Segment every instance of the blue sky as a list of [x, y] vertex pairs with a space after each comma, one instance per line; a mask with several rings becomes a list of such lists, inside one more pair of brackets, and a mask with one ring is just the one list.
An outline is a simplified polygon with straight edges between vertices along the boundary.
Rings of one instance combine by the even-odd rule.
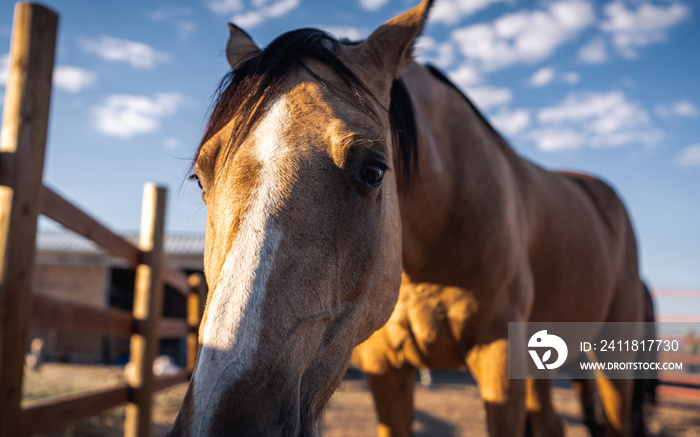
[[[574, 169], [599, 175], [616, 187], [629, 209], [639, 237], [643, 274], [653, 287], [700, 288], [700, 92], [698, 44], [700, 40], [699, 3], [688, 0], [577, 0], [553, 1], [495, 0], [438, 0], [417, 53], [445, 71], [476, 103], [523, 156], [551, 169]], [[300, 27], [321, 27], [337, 35], [355, 39], [365, 37], [378, 25], [417, 3], [404, 0], [271, 0], [127, 1], [43, 1], [61, 14], [45, 176], [45, 182], [118, 230], [132, 231], [138, 228], [143, 183], [154, 181], [170, 188], [168, 226], [169, 232], [203, 232], [206, 214], [197, 188], [183, 181], [201, 135], [213, 90], [228, 67], [224, 55], [228, 20], [243, 26], [263, 46], [282, 32]], [[13, 2], [2, 0], [0, 7], [0, 96], [4, 96]]]

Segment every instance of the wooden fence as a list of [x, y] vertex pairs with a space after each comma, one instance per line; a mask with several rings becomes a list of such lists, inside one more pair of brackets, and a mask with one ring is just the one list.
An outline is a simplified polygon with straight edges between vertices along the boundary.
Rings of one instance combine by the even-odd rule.
[[[68, 424], [97, 414], [107, 409], [126, 403], [125, 436], [151, 436], [152, 392], [189, 380], [197, 352], [197, 333], [205, 290], [204, 282], [200, 275], [186, 277], [165, 260], [163, 246], [166, 203], [166, 190], [151, 184], [145, 185], [142, 209], [141, 233], [138, 246], [125, 240], [43, 184], [42, 179], [50, 101], [58, 15], [45, 7], [21, 2], [15, 9], [10, 57], [10, 72], [6, 90], [0, 154], [0, 436], [28, 436], [62, 429]], [[114, 255], [123, 259], [136, 270], [133, 311], [99, 308], [64, 301], [32, 293], [37, 218], [41, 214], [91, 240]], [[131, 338], [129, 371], [125, 382], [106, 389], [54, 397], [25, 406], [21, 405], [24, 362], [30, 327], [78, 330]], [[175, 338], [187, 336], [188, 370], [177, 376], [155, 377], [152, 368], [161, 338]], [[161, 318], [165, 283], [187, 296], [188, 319]]]

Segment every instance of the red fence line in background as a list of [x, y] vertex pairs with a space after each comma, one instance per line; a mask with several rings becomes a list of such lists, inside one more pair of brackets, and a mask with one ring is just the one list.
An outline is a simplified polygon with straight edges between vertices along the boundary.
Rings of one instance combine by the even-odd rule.
[[[700, 400], [700, 377], [696, 369], [700, 367], [700, 331], [692, 332], [694, 344], [689, 347], [683, 344], [691, 338], [684, 334], [670, 335], [658, 335], [663, 339], [675, 339], [681, 343], [681, 353], [668, 354], [664, 353], [660, 354], [660, 359], [665, 362], [678, 361], [695, 368], [684, 369], [683, 372], [663, 372], [659, 374], [660, 384], [657, 390], [658, 395], [669, 399]], [[683, 299], [682, 303], [692, 302], [696, 307], [700, 307], [700, 290], [692, 289], [657, 289], [650, 292], [655, 301], [658, 312], [658, 301], [666, 299]], [[664, 312], [656, 314], [656, 322], [695, 323], [700, 323], [700, 314], [696, 313], [690, 314], [685, 314]], [[696, 351], [688, 353], [688, 349]]]
[[656, 317], [656, 322], [677, 322], [696, 323], [700, 323], [700, 315], [692, 314], [657, 314]]
[[683, 298], [700, 299], [700, 290], [690, 289], [656, 289], [651, 291], [652, 298]]

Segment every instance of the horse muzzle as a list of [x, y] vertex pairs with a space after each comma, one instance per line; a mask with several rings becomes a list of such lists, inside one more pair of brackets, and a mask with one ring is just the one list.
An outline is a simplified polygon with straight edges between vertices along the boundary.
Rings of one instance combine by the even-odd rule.
[[299, 391], [299, 378], [286, 372], [253, 372], [243, 375], [235, 381], [218, 386], [210, 393], [205, 394], [199, 393], [196, 400], [193, 394], [197, 392], [196, 388], [197, 380], [192, 382], [177, 418], [168, 435], [172, 437], [181, 436], [281, 436], [287, 437], [306, 436], [313, 436], [313, 415], [302, 408]]

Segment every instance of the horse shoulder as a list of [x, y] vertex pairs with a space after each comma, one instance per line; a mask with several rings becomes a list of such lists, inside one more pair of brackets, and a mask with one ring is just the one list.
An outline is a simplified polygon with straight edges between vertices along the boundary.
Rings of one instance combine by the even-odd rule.
[[466, 290], [456, 287], [449, 287], [436, 284], [423, 283], [419, 284], [402, 284], [402, 291], [407, 297], [407, 317], [412, 337], [413, 345], [418, 353], [417, 361], [423, 366], [432, 367], [453, 367], [463, 365], [467, 352], [473, 342], [474, 331], [473, 327], [478, 306], [477, 302], [472, 293]]

